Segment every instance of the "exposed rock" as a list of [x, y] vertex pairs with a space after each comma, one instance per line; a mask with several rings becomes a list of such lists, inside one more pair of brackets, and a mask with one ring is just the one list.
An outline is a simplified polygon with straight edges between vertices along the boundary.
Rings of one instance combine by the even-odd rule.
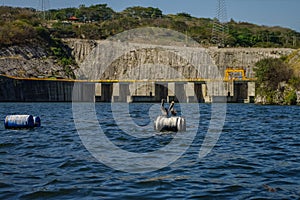
[[285, 48], [209, 48], [209, 52], [214, 61], [222, 72], [223, 71], [228, 67], [233, 68], [242, 68], [244, 69], [246, 73], [246, 77], [250, 78], [254, 78], [255, 76], [253, 69], [256, 63], [261, 60], [265, 58], [279, 58], [283, 56], [286, 56], [290, 54], [296, 50]]
[[295, 91], [295, 89], [290, 85], [285, 82], [281, 82], [278, 86], [278, 89], [272, 92], [267, 92], [265, 91], [266, 94], [262, 94], [260, 93], [256, 94], [255, 103], [258, 104], [266, 105], [270, 104], [279, 105], [294, 105], [298, 103], [299, 105], [300, 101], [300, 93]]
[[[227, 67], [236, 68], [243, 68], [246, 73], [246, 77], [250, 78], [254, 78], [254, 74], [253, 70], [255, 63], [262, 59], [267, 58], [279, 58], [282, 56], [286, 56], [290, 54], [296, 50], [285, 48], [218, 48], [212, 47], [207, 49], [207, 51], [214, 63], [218, 66], [219, 70], [223, 73]], [[65, 41], [73, 51], [72, 50], [72, 54], [75, 58], [75, 59], [79, 64], [83, 62], [92, 51], [96, 47], [104, 41], [96, 40], [72, 39], [67, 39], [63, 41]], [[144, 53], [143, 51], [139, 51], [139, 53], [144, 55], [137, 55], [136, 59], [148, 60], [149, 55]], [[150, 56], [155, 56], [154, 54]], [[127, 56], [123, 56], [124, 58]]]
[[75, 60], [78, 64], [82, 63], [84, 60], [91, 52], [97, 45], [99, 41], [92, 40], [76, 39], [64, 39], [64, 41], [72, 50], [72, 55], [74, 56]]
[[297, 99], [297, 104], [300, 105], [300, 91], [296, 91]]
[[262, 95], [258, 94], [255, 99], [255, 103], [258, 104], [265, 105], [269, 102], [267, 102], [267, 97], [264, 95]]
[[298, 50], [293, 52], [293, 53], [289, 55], [287, 60], [288, 64], [292, 67], [293, 71], [294, 74], [298, 77], [300, 77], [300, 51], [298, 48]]
[[[34, 46], [30, 45], [24, 46], [13, 46], [6, 48], [0, 48], [0, 74], [3, 74], [11, 76], [22, 77], [53, 77], [51, 76], [66, 78], [71, 78], [64, 66], [59, 65], [57, 60], [53, 57], [47, 52], [46, 48], [38, 45]], [[76, 68], [72, 66], [67, 66], [72, 69]]]
[[[15, 46], [0, 49], [0, 74], [3, 74], [20, 77], [49, 77], [54, 76], [58, 77], [71, 78], [67, 71], [74, 70], [75, 66], [68, 66], [68, 70], [65, 69], [66, 67], [60, 65], [58, 61], [54, 58], [41, 46], [38, 45], [34, 46]], [[268, 48], [209, 48], [207, 51], [213, 61], [218, 67], [220, 72], [223, 73], [227, 67], [237, 68], [241, 68], [245, 69], [247, 78], [254, 78], [253, 68], [256, 62], [267, 57], [277, 58], [281, 56], [288, 55], [295, 50], [290, 49]], [[145, 61], [149, 61], [148, 64], [151, 63], [151, 59], [162, 59], [162, 56], [170, 56], [173, 58], [164, 58], [163, 64], [170, 62], [172, 66], [183, 67], [183, 74], [187, 77], [193, 78], [194, 74], [189, 74], [194, 72], [190, 70], [190, 64], [179, 58], [174, 59], [172, 53], [164, 53], [160, 55], [152, 48], [152, 51], [143, 51], [129, 52], [121, 57], [128, 60], [127, 64], [138, 63]], [[104, 41], [77, 39], [67, 39], [63, 41], [69, 46], [78, 65], [83, 62], [92, 51], [96, 47]], [[125, 73], [117, 68], [117, 64], [125, 65], [122, 60], [114, 61], [113, 74], [118, 73]], [[111, 72], [105, 72], [108, 74], [112, 74]]]

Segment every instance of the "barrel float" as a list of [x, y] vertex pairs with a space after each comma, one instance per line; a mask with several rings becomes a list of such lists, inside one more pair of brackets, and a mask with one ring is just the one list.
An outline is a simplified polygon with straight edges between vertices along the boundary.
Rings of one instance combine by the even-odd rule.
[[32, 115], [10, 115], [6, 116], [4, 124], [6, 129], [13, 128], [33, 128], [35, 124], [34, 123], [34, 119]]
[[186, 121], [184, 117], [178, 117], [180, 116], [172, 117], [158, 116], [156, 120], [154, 122], [154, 129], [157, 131], [176, 131], [174, 132], [181, 131], [186, 131]]
[[41, 122], [40, 117], [36, 116], [33, 117], [34, 121], [34, 126], [36, 127], [40, 127], [41, 126]]

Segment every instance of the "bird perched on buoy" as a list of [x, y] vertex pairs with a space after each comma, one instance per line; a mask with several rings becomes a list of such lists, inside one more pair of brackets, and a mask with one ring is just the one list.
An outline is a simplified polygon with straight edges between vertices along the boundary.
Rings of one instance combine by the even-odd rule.
[[169, 107], [168, 112], [171, 113], [171, 116], [176, 116], [177, 114], [176, 109], [175, 111], [174, 104], [175, 104], [174, 101], [172, 101]]
[[162, 115], [158, 116], [154, 122], [154, 129], [161, 132], [166, 131], [170, 131], [174, 132], [181, 131], [186, 131], [186, 121], [184, 117], [182, 116], [177, 116], [176, 117], [177, 113], [174, 107], [174, 101], [171, 102], [169, 107], [168, 109], [164, 107], [165, 101], [166, 100], [162, 99], [161, 104], [161, 111]]
[[162, 116], [166, 116], [167, 118], [168, 114], [168, 109], [164, 107], [165, 100], [163, 98], [161, 101], [161, 110]]

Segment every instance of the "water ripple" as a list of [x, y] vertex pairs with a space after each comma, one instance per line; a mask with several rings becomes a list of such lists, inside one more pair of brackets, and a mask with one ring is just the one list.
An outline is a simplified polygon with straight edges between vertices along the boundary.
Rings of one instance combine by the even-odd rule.
[[[28, 113], [40, 116], [42, 120], [42, 127], [31, 130], [6, 130], [0, 126], [1, 135], [0, 144], [0, 199], [168, 199], [300, 199], [300, 136], [299, 132], [300, 122], [300, 107], [294, 106], [262, 106], [239, 104], [229, 104], [224, 128], [218, 143], [204, 159], [198, 159], [198, 153], [208, 129], [210, 119], [211, 105], [207, 104], [199, 105], [201, 117], [200, 122], [194, 121], [189, 128], [193, 130], [198, 129], [198, 133], [192, 144], [180, 159], [169, 166], [154, 172], [142, 174], [130, 174], [114, 170], [97, 161], [85, 148], [78, 135], [73, 120], [71, 104], [63, 103], [52, 104], [40, 103], [31, 104], [27, 103], [14, 104], [10, 103], [1, 103], [0, 118], [4, 119], [5, 115], [17, 113]], [[106, 135], [119, 147], [134, 152], [151, 152], [165, 146], [176, 136], [170, 133], [160, 134], [152, 130], [145, 131], [147, 138], [135, 138], [134, 134], [139, 128], [150, 124], [153, 117], [150, 112], [153, 107], [149, 104], [131, 104], [129, 109], [131, 118], [137, 127], [127, 126], [125, 118], [122, 125], [125, 130], [120, 130], [112, 118], [110, 104], [96, 104], [97, 117]], [[92, 122], [87, 122], [87, 127], [92, 126]]]

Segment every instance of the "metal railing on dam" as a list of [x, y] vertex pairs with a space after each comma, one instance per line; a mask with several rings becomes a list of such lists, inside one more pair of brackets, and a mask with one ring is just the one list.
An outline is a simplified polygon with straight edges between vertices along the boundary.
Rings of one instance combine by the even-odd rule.
[[0, 73], [0, 78], [7, 78], [16, 80], [33, 81], [53, 81], [70, 82], [77, 83], [75, 82], [82, 83], [125, 83], [146, 82], [204, 82], [202, 83], [208, 82], [219, 81], [230, 82], [234, 81], [245, 82], [254, 82], [258, 79], [254, 78], [244, 78], [230, 79], [226, 78], [222, 79], [213, 79], [195, 78], [175, 79], [165, 79], [157, 80], [159, 79], [153, 80], [149, 79], [137, 80], [123, 79], [119, 80], [115, 79], [91, 80], [68, 79], [62, 78], [40, 78], [34, 77], [28, 78], [12, 76], [1, 74]]

